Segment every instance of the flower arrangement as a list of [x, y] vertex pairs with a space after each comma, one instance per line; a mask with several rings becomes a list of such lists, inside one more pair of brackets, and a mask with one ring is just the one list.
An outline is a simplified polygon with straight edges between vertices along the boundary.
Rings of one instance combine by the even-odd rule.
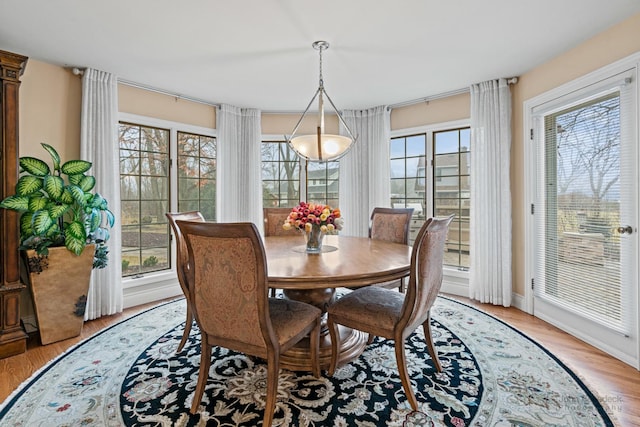
[[310, 232], [315, 226], [319, 228], [321, 232], [330, 234], [342, 229], [343, 224], [343, 220], [339, 209], [332, 208], [328, 205], [300, 202], [299, 206], [294, 207], [282, 226], [286, 230], [295, 228], [303, 231]]

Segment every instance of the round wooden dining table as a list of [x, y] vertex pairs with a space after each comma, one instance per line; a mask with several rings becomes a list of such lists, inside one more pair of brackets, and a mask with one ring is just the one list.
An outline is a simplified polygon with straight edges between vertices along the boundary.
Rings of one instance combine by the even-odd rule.
[[[271, 236], [264, 238], [267, 263], [269, 286], [273, 288], [282, 289], [285, 297], [309, 303], [323, 310], [323, 323], [320, 341], [320, 366], [325, 369], [329, 366], [331, 355], [331, 342], [326, 323], [326, 309], [333, 302], [337, 288], [355, 288], [400, 279], [409, 275], [411, 254], [411, 246], [367, 238], [330, 235], [324, 236], [323, 249], [321, 253], [306, 253], [303, 235]], [[339, 363], [345, 363], [359, 356], [365, 348], [368, 338], [365, 333], [340, 326], [340, 354], [338, 358]], [[283, 368], [299, 371], [311, 371], [311, 364], [307, 341], [303, 340], [295, 347], [281, 355], [280, 363]]]

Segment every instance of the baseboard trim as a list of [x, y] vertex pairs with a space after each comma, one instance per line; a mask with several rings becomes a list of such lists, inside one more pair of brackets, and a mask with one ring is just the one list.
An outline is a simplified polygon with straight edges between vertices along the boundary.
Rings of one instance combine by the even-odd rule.
[[526, 313], [526, 309], [525, 298], [522, 296], [518, 294], [512, 293], [511, 300], [511, 306], [517, 308]]

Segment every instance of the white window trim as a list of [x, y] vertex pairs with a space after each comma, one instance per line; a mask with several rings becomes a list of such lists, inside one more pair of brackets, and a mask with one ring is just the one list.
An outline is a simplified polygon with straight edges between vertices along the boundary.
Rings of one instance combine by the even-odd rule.
[[[171, 240], [171, 269], [158, 272], [148, 273], [140, 277], [130, 277], [122, 278], [122, 284], [124, 296], [124, 304], [125, 308], [157, 300], [182, 295], [181, 289], [177, 280], [176, 265], [176, 255], [175, 240]], [[176, 170], [177, 144], [171, 143], [177, 140], [177, 131], [186, 132], [213, 137], [217, 137], [217, 130], [213, 129], [151, 117], [121, 112], [118, 116], [119, 121], [140, 125], [168, 129], [170, 134], [169, 154], [172, 172]], [[170, 211], [177, 209], [178, 198], [177, 189], [178, 173], [170, 173]]]
[[[426, 149], [429, 156], [425, 165], [425, 176], [429, 177], [433, 176], [432, 154], [433, 152], [433, 134], [437, 132], [455, 129], [459, 128], [470, 127], [470, 119], [462, 119], [451, 121], [409, 128], [391, 130], [390, 138], [404, 137], [419, 134], [426, 134], [426, 139], [427, 145]], [[443, 281], [441, 291], [450, 294], [467, 297], [469, 293], [468, 289], [469, 272], [460, 270], [456, 268], [445, 266], [443, 270]], [[426, 208], [428, 212], [433, 212], [433, 185], [427, 187], [426, 198]]]
[[[538, 106], [552, 101], [563, 96], [582, 90], [601, 81], [612, 77], [626, 70], [635, 69], [637, 78], [640, 68], [640, 52], [631, 55], [536, 96], [523, 102], [523, 134], [524, 148], [523, 152], [524, 176], [524, 188], [525, 192], [523, 212], [529, 212], [524, 219], [524, 251], [524, 265], [525, 293], [521, 304], [518, 308], [530, 314], [533, 314], [533, 304], [534, 294], [531, 284], [535, 276], [535, 248], [533, 243], [535, 236], [535, 218], [531, 213], [531, 207], [536, 199], [536, 148], [530, 133], [534, 126], [534, 108]], [[640, 91], [640, 85], [636, 85], [638, 90]], [[636, 98], [640, 100], [640, 93]], [[639, 105], [636, 111], [640, 111]]]

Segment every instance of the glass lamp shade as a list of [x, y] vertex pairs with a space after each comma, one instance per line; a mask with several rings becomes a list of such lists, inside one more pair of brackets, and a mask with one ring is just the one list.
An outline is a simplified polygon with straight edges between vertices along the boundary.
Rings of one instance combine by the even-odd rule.
[[[290, 139], [289, 143], [299, 156], [311, 161], [322, 161], [322, 162], [334, 160], [339, 158], [347, 152], [351, 146], [353, 139], [346, 136], [330, 134], [320, 134], [320, 144], [318, 142], [318, 134], [311, 134], [306, 135], [296, 136]], [[320, 153], [318, 147], [320, 145]]]

